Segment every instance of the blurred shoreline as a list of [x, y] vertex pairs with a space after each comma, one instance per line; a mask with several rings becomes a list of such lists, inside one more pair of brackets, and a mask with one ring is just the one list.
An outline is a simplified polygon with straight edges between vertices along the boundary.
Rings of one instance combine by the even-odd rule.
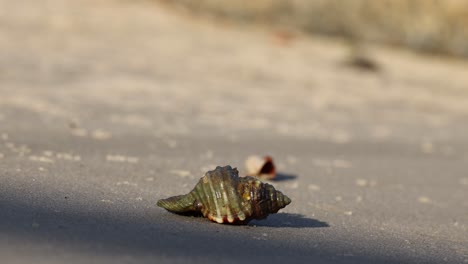
[[165, 0], [158, 0], [166, 6], [174, 8], [202, 17], [207, 17], [240, 24], [253, 24], [266, 25], [275, 29], [279, 28], [286, 32], [298, 32], [315, 35], [338, 37], [350, 42], [350, 46], [357, 46], [373, 43], [402, 47], [421, 52], [439, 55], [447, 55], [464, 59], [468, 59], [468, 2], [455, 0], [439, 1], [411, 0], [385, 0], [381, 1], [361, 0], [344, 1], [334, 0], [327, 1], [317, 0], [308, 1], [302, 0], [289, 1], [281, 0], [237, 1], [201, 0], [196, 2], [184, 0], [169, 1]]

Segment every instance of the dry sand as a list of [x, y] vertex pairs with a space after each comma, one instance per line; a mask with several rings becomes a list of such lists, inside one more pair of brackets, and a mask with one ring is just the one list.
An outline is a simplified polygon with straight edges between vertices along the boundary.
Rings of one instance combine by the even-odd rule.
[[[285, 39], [276, 32], [254, 27], [243, 28], [199, 20], [173, 13], [149, 1], [27, 0], [11, 1], [2, 0], [0, 12], [0, 180], [0, 263], [238, 263], [242, 261], [340, 263], [468, 263], [468, 176], [467, 172], [468, 150], [468, 63], [436, 57], [424, 57], [400, 51], [369, 47], [368, 55], [378, 66], [379, 71], [367, 71], [346, 65], [350, 48], [334, 39], [315, 39], [298, 35]], [[225, 226], [211, 223], [207, 220], [173, 215], [155, 206], [157, 199], [188, 192], [207, 169], [226, 164], [239, 167], [242, 174], [245, 157], [256, 153], [273, 155], [283, 178], [273, 184], [293, 199], [293, 203], [278, 214], [246, 226]]]

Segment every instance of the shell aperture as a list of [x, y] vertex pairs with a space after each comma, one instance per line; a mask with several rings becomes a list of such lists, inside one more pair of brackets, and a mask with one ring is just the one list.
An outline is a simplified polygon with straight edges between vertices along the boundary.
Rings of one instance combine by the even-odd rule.
[[202, 177], [192, 191], [185, 195], [180, 195], [159, 200], [156, 205], [164, 208], [169, 211], [175, 213], [189, 215], [198, 215], [200, 214], [217, 223], [244, 224], [248, 223], [251, 219], [265, 219], [270, 213], [275, 213], [292, 202], [289, 197], [276, 190], [271, 184], [261, 182], [259, 179], [252, 177], [239, 177], [237, 169], [230, 166], [221, 167], [217, 166], [215, 170], [209, 171]]

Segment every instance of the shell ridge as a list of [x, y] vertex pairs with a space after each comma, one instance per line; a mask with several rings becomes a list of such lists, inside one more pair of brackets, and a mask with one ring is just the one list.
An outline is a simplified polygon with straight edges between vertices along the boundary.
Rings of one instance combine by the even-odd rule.
[[202, 182], [203, 178], [201, 178], [198, 182], [197, 184], [191, 192], [195, 198], [200, 203], [203, 205], [201, 209], [200, 207], [200, 210], [203, 216], [205, 216], [205, 205], [208, 204], [207, 200], [205, 196], [203, 196], [204, 192], [201, 191], [201, 190], [203, 186]]
[[226, 209], [226, 213], [228, 222], [232, 223], [234, 220], [233, 212], [232, 211], [230, 206], [229, 205], [230, 197], [229, 197], [226, 189], [224, 187], [222, 193], [224, 201], [224, 203], [223, 205]]
[[[225, 189], [226, 197], [226, 207], [229, 211], [231, 215], [231, 221], [228, 222], [232, 223], [237, 220], [241, 220], [241, 221], [245, 219], [246, 218], [242, 219], [241, 218], [245, 217], [244, 214], [241, 209], [241, 201], [242, 197], [240, 197], [238, 190], [236, 187], [232, 188], [227, 188]], [[229, 179], [230, 186], [236, 186], [239, 184], [239, 178], [235, 173], [234, 175], [230, 174], [226, 177]]]
[[[207, 176], [205, 175], [200, 182], [203, 184], [199, 184], [199, 191], [204, 193], [205, 194], [206, 204], [206, 208], [204, 214], [205, 217], [210, 217], [211, 213], [211, 208], [213, 203], [212, 200], [212, 195], [210, 195], [209, 191], [211, 191], [207, 187], [205, 183], [205, 179], [207, 182]], [[202, 181], [203, 179], [203, 183]]]
[[221, 214], [219, 205], [216, 193], [216, 191], [213, 185], [212, 177], [208, 177], [208, 181], [209, 187], [212, 193], [212, 197], [214, 205], [214, 208], [216, 211], [216, 215], [213, 215], [213, 213], [211, 209], [214, 209], [212, 208], [210, 206], [210, 210], [209, 214], [213, 217], [214, 217], [215, 221], [219, 223], [222, 222], [222, 219], [220, 219]]

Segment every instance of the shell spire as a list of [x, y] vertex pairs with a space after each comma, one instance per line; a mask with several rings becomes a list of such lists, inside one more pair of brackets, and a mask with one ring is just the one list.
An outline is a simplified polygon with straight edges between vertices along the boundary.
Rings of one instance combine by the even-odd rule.
[[265, 219], [270, 213], [275, 213], [292, 202], [289, 197], [278, 191], [271, 185], [263, 182], [253, 177], [239, 177], [237, 169], [230, 166], [220, 167], [218, 166], [215, 170], [207, 172], [199, 181], [192, 191], [185, 195], [181, 195], [159, 200], [157, 205], [173, 213], [194, 215], [200, 214], [217, 223], [244, 224], [248, 223], [251, 219]]
[[189, 194], [170, 197], [166, 199], [162, 199], [157, 202], [157, 205], [166, 209], [172, 212], [181, 213], [186, 213], [195, 212], [197, 211], [193, 203], [194, 202], [194, 198], [192, 196], [190, 192]]

